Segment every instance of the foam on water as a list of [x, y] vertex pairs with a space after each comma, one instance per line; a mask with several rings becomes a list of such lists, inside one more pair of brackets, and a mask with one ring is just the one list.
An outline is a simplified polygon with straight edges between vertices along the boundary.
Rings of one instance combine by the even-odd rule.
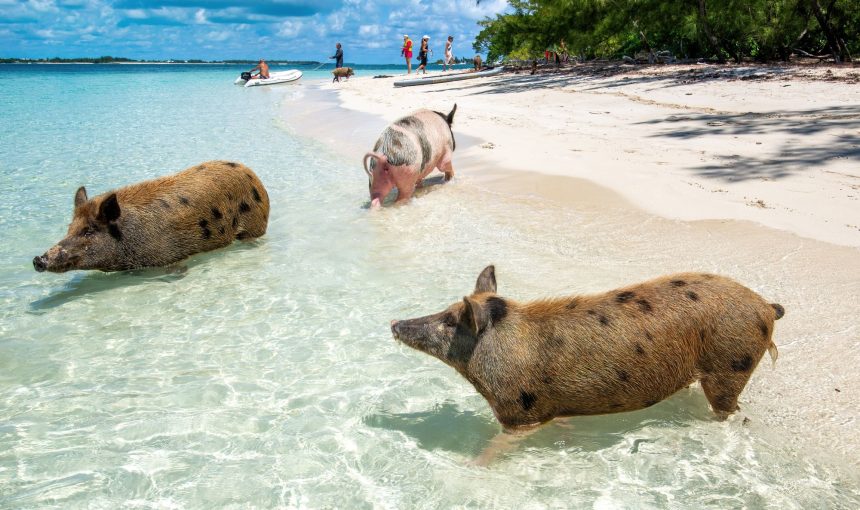
[[[6, 65], [0, 75], [0, 224], [8, 242], [0, 243], [0, 507], [211, 508], [219, 506], [377, 508], [502, 507], [675, 507], [752, 508], [857, 507], [859, 491], [823, 465], [806, 459], [763, 431], [741, 425], [742, 416], [722, 423], [714, 421], [700, 389], [692, 388], [644, 411], [610, 416], [585, 417], [543, 427], [485, 469], [469, 464], [499, 431], [490, 409], [469, 384], [441, 362], [395, 343], [388, 332], [388, 320], [433, 313], [469, 292], [480, 269], [495, 262], [501, 293], [518, 299], [599, 290], [670, 270], [698, 269], [732, 273], [763, 294], [779, 290], [763, 260], [751, 269], [717, 241], [708, 260], [697, 259], [684, 243], [709, 242], [673, 222], [666, 222], [663, 251], [637, 233], [641, 220], [620, 214], [596, 215], [493, 194], [465, 178], [422, 192], [409, 206], [368, 212], [366, 178], [357, 163], [282, 130], [277, 107], [306, 85], [248, 90], [231, 85], [236, 68], [39, 68], [38, 73]], [[212, 159], [240, 160], [255, 170], [269, 191], [272, 207], [268, 233], [262, 239], [191, 258], [186, 272], [36, 274], [29, 261], [64, 235], [76, 187], [86, 183], [91, 195]]]

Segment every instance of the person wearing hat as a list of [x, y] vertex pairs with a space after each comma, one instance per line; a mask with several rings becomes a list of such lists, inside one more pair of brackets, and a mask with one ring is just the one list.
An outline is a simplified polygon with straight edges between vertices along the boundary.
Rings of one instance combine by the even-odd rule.
[[404, 39], [404, 43], [402, 48], [401, 55], [405, 57], [406, 62], [407, 66], [407, 74], [411, 74], [411, 63], [413, 42], [408, 35], [404, 34], [403, 39]]
[[421, 71], [426, 75], [426, 69], [429, 53], [432, 53], [432, 51], [429, 47], [429, 36], [425, 35], [422, 38], [421, 47], [419, 52], [418, 57], [420, 64], [416, 71], [416, 72]]

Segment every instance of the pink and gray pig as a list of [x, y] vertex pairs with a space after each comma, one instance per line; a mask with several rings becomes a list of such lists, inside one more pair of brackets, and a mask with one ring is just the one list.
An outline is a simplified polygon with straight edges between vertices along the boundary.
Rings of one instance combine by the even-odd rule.
[[373, 151], [366, 154], [363, 161], [364, 168], [369, 177], [371, 208], [379, 207], [393, 188], [397, 188], [398, 192], [397, 203], [407, 201], [424, 178], [436, 168], [444, 173], [446, 182], [453, 177], [452, 155], [456, 145], [451, 127], [457, 107], [456, 103], [448, 114], [425, 109], [419, 110], [394, 122], [384, 130], [374, 146]]

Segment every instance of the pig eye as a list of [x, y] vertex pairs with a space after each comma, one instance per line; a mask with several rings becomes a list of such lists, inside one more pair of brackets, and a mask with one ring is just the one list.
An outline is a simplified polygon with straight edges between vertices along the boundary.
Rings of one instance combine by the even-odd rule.
[[93, 229], [89, 228], [85, 229], [82, 234], [85, 237], [92, 237], [94, 234], [95, 236], [95, 231]]

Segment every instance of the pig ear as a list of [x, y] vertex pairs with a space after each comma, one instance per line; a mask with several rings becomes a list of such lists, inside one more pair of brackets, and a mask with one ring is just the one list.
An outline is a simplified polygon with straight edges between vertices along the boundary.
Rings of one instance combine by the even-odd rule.
[[465, 308], [460, 320], [477, 339], [489, 323], [489, 316], [481, 304], [469, 297], [463, 297]]
[[113, 193], [101, 202], [99, 209], [98, 219], [107, 223], [108, 222], [114, 221], [120, 217], [121, 212], [116, 193]]
[[474, 292], [475, 294], [488, 292], [492, 293], [496, 293], [497, 287], [495, 275], [495, 270], [493, 265], [489, 265], [482, 271], [477, 280]]
[[74, 199], [74, 206], [75, 208], [79, 207], [88, 201], [87, 191], [84, 186], [80, 186], [76, 192]]

